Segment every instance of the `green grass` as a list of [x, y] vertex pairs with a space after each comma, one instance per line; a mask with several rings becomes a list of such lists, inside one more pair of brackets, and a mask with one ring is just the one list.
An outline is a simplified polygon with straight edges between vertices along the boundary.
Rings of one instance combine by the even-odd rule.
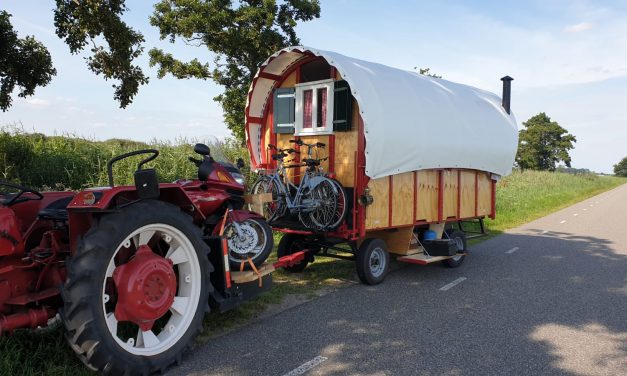
[[[180, 139], [173, 143], [154, 142], [150, 145], [124, 140], [113, 140], [98, 142], [81, 138], [55, 137], [28, 134], [16, 129], [0, 129], [0, 178], [6, 178], [39, 187], [57, 185], [68, 188], [79, 189], [85, 186], [106, 184], [106, 176], [103, 172], [106, 161], [114, 155], [151, 146], [161, 150], [156, 166], [163, 181], [171, 181], [178, 177], [194, 175], [195, 169], [187, 160], [193, 140]], [[522, 172], [516, 171], [499, 182], [497, 192], [497, 218], [486, 222], [489, 232], [496, 234], [625, 183], [627, 179], [622, 178], [529, 171]], [[345, 285], [347, 280], [356, 281], [353, 263], [334, 259], [318, 258], [304, 273], [292, 274], [280, 270], [273, 274], [273, 289], [252, 301], [246, 302], [234, 310], [224, 314], [212, 313], [205, 318], [204, 332], [197, 339], [198, 343], [206, 342], [216, 335], [247, 323], [264, 312], [269, 307], [283, 302], [287, 296], [294, 295], [309, 299], [330, 288]], [[0, 338], [0, 375], [87, 375], [91, 373], [75, 356], [62, 337], [62, 327], [58, 326], [38, 331], [19, 330], [13, 336]], [[137, 161], [127, 161], [116, 168], [117, 183], [129, 183]], [[229, 142], [212, 146], [212, 150], [219, 148], [231, 161], [246, 152], [242, 149]]]
[[592, 174], [575, 175], [563, 173], [530, 170], [522, 172], [514, 170], [512, 174], [503, 178], [497, 185], [496, 205], [496, 220], [486, 220], [487, 227], [490, 232], [498, 232], [513, 228], [536, 219], [590, 197], [623, 184], [627, 183], [627, 179], [610, 176], [599, 176]]

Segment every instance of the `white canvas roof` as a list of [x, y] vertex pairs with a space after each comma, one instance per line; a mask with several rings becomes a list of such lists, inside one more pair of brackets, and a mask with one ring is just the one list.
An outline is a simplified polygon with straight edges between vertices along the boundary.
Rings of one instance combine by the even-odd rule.
[[[249, 91], [248, 116], [261, 118], [272, 94], [272, 76], [279, 76], [300, 60], [311, 54], [322, 57], [341, 74], [349, 84], [353, 95], [359, 104], [360, 114], [363, 120], [366, 142], [366, 175], [375, 178], [422, 169], [441, 168], [465, 168], [482, 170], [504, 176], [511, 172], [516, 152], [518, 131], [514, 114], [508, 114], [502, 107], [500, 97], [492, 93], [469, 86], [352, 58], [336, 53], [299, 46], [286, 48], [272, 55], [259, 69], [256, 82]], [[249, 120], [249, 140], [253, 149], [253, 158], [258, 161], [259, 138], [255, 133], [260, 131], [260, 126]]]

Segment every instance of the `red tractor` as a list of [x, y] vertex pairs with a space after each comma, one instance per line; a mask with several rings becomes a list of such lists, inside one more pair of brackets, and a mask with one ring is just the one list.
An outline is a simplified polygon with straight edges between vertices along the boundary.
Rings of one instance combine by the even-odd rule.
[[[256, 268], [267, 258], [273, 247], [272, 230], [261, 215], [242, 209], [244, 205], [244, 186], [237, 167], [213, 160], [207, 146], [198, 143], [194, 149], [202, 159], [189, 158], [198, 168], [198, 179], [159, 184], [155, 170], [143, 166], [158, 156], [158, 150], [141, 150], [118, 156], [108, 163], [109, 187], [93, 188], [78, 192], [39, 192], [31, 188], [0, 181], [0, 191], [11, 189], [13, 193], [0, 193], [0, 334], [9, 334], [16, 329], [43, 327], [59, 313], [65, 326], [67, 340], [84, 363], [91, 368], [107, 374], [143, 374], [163, 370], [181, 357], [182, 352], [201, 329], [204, 315], [213, 305], [222, 312], [263, 290], [255, 283], [237, 285], [231, 282], [230, 273], [231, 266]], [[139, 163], [134, 186], [114, 186], [112, 167], [116, 161], [140, 154], [152, 154]]]

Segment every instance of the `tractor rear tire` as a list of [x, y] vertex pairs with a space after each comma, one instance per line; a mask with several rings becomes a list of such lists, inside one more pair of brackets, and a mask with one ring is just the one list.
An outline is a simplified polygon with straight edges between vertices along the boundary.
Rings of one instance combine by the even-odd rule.
[[[213, 288], [209, 279], [213, 268], [208, 258], [209, 248], [202, 239], [200, 229], [192, 223], [192, 218], [173, 205], [155, 200], [145, 200], [127, 207], [118, 212], [102, 216], [81, 239], [68, 265], [68, 277], [61, 290], [64, 303], [61, 316], [66, 328], [66, 339], [82, 361], [91, 369], [110, 375], [143, 375], [164, 371], [175, 362], [180, 363], [182, 354], [202, 328], [203, 318], [209, 310], [208, 297]], [[138, 249], [142, 249], [154, 266], [169, 265], [168, 278], [169, 288], [164, 295], [161, 275], [147, 274], [146, 280], [134, 280], [121, 286], [142, 286], [139, 296], [128, 302], [150, 306], [152, 299], [163, 303], [159, 309], [165, 313], [158, 318], [152, 318], [151, 325], [146, 331], [133, 321], [123, 318], [119, 320], [117, 309], [121, 299], [115, 278], [129, 270], [120, 267], [133, 263], [136, 267], [139, 253]], [[149, 268], [144, 273], [153, 273], [151, 263]]]

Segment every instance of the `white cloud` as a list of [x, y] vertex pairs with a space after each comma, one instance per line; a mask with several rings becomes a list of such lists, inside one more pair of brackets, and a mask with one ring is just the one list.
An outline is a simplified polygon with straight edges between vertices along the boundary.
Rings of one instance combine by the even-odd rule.
[[564, 29], [565, 32], [572, 33], [577, 33], [592, 29], [594, 26], [594, 24], [590, 22], [582, 22], [577, 24], [568, 26]]
[[48, 107], [50, 105], [50, 101], [44, 99], [38, 98], [27, 98], [26, 103], [29, 107], [34, 108], [38, 108], [36, 109]]

